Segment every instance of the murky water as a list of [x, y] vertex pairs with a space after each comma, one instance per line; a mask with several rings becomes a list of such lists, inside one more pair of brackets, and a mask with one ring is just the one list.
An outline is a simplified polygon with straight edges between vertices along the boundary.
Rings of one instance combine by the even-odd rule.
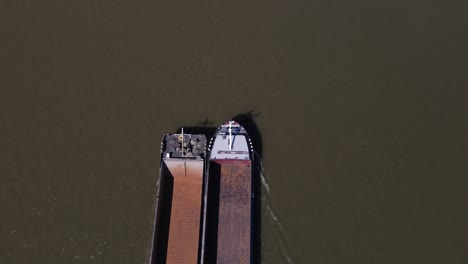
[[262, 134], [263, 144], [263, 263], [466, 263], [468, 239], [468, 166], [466, 162], [468, 151], [467, 93], [468, 45], [466, 4], [461, 1], [259, 1], [56, 1], [0, 0], [0, 263], [146, 263], [150, 245], [161, 136], [182, 126], [195, 126], [206, 120], [216, 125], [238, 114], [251, 111]]

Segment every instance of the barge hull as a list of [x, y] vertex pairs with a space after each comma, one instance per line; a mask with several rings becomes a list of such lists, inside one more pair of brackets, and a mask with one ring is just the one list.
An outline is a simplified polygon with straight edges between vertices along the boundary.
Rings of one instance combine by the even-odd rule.
[[150, 264], [195, 264], [199, 263], [201, 244], [202, 192], [205, 172], [205, 161], [206, 139], [204, 135], [181, 133], [183, 134], [168, 134], [163, 137], [161, 145], [161, 161], [154, 232], [152, 251], [149, 261]]

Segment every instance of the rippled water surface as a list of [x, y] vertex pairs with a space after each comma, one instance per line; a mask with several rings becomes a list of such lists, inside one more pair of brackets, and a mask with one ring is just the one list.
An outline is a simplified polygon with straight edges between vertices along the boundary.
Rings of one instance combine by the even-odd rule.
[[278, 1], [102, 1], [0, 0], [0, 264], [58, 263], [146, 263], [149, 254], [159, 162], [160, 136], [181, 126], [197, 126], [206, 120], [215, 126], [238, 114], [251, 112], [261, 133], [263, 143], [262, 200], [262, 263], [435, 263], [466, 263], [468, 239], [468, 164], [468, 108], [468, 48], [466, 4], [461, 1]]

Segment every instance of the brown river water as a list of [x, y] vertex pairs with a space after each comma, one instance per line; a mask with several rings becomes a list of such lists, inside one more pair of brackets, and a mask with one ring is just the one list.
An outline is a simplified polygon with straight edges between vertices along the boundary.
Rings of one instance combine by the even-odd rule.
[[29, 264], [100, 263], [145, 264], [149, 258], [159, 163], [160, 140], [164, 133], [173, 132], [180, 126], [217, 125], [239, 114], [250, 112], [262, 136], [262, 263], [348, 264], [377, 263], [468, 263], [468, 107], [468, 27], [467, 4], [462, 1], [348, 1], [342, 0], [200, 1], [0, 0], [0, 264]]

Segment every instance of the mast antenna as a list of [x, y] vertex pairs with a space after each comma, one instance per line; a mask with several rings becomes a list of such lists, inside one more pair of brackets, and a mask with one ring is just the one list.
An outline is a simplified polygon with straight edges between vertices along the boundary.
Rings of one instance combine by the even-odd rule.
[[183, 158], [185, 156], [184, 143], [184, 129], [182, 126], [181, 131], [182, 136], [181, 147], [182, 154]]
[[229, 121], [229, 127], [228, 129], [229, 133], [228, 148], [230, 150], [232, 150], [232, 123], [235, 121]]

